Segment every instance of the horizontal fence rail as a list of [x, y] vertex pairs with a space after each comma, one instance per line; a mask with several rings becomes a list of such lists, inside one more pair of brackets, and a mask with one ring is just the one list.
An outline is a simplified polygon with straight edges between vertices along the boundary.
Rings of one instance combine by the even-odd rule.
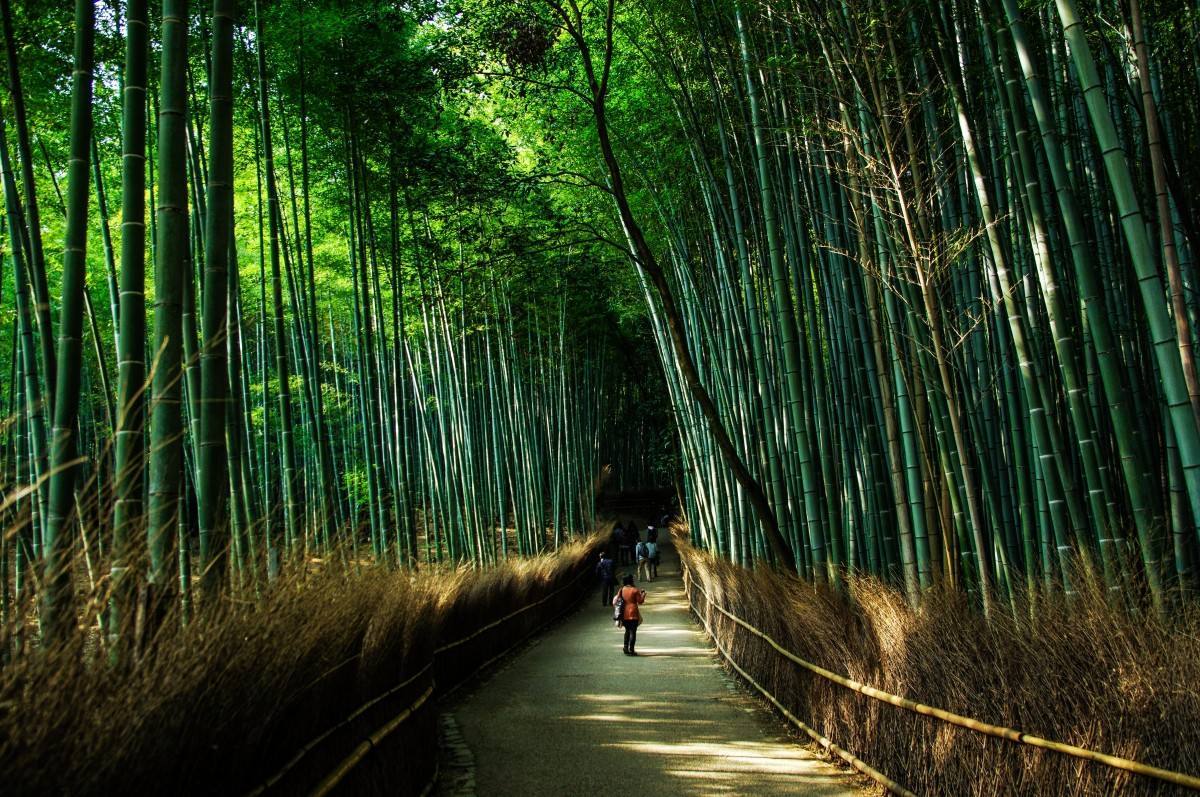
[[[783, 657], [817, 675], [843, 687], [891, 705], [980, 733], [1013, 742], [1052, 751], [1195, 790], [1200, 790], [1200, 777], [1156, 767], [1132, 760], [1040, 737], [1014, 729], [988, 723], [883, 691], [828, 670], [804, 659], [783, 647], [770, 636], [718, 604], [692, 574], [685, 558], [681, 556], [685, 574], [685, 584], [689, 589], [693, 586], [699, 591], [707, 604], [736, 624], [764, 641]], [[783, 710], [776, 699], [746, 676], [774, 704]], [[719, 641], [705, 620], [705, 629], [721, 649]], [[743, 671], [722, 648], [723, 655], [739, 671]], [[802, 727], [808, 728], [788, 713], [789, 718]]]
[[311, 793], [312, 797], [326, 797], [360, 761], [385, 738], [418, 710], [433, 695], [434, 687], [431, 683], [416, 701], [371, 734], [356, 747], [353, 752], [336, 767]]
[[[548, 602], [562, 593], [576, 586], [586, 577], [593, 574], [591, 559], [585, 556], [584, 566], [580, 573], [567, 584], [537, 601], [527, 605], [479, 629], [466, 637], [435, 649], [435, 656], [451, 650], [476, 637], [485, 631], [512, 620], [529, 610]], [[550, 623], [562, 616], [566, 612], [566, 608], [536, 627], [519, 639], [479, 665], [444, 692], [443, 696], [451, 694], [476, 674], [485, 669]]]
[[[391, 696], [399, 692], [430, 672], [433, 662], [429, 662], [416, 673], [395, 686], [363, 704], [339, 722], [308, 742], [278, 771], [266, 780], [262, 785], [247, 793], [246, 797], [258, 797], [272, 788], [306, 756], [324, 741], [340, 730], [346, 727], [371, 708]], [[415, 703], [405, 710], [410, 712], [418, 707]], [[425, 695], [419, 701], [424, 702]]]
[[[244, 796], [260, 797], [275, 787], [309, 754], [372, 708], [426, 676], [430, 682], [419, 696], [388, 720], [370, 733], [309, 792], [312, 797], [324, 797], [335, 790], [370, 752], [417, 713], [439, 690], [433, 674], [436, 657], [460, 647], [488, 631], [504, 625], [532, 610], [544, 605], [580, 584], [592, 571], [591, 557], [587, 555], [581, 558], [581, 571], [558, 589], [475, 630], [463, 637], [435, 648], [431, 659], [421, 669], [398, 684], [361, 705], [341, 720], [305, 744], [276, 772]], [[573, 601], [568, 606], [508, 645], [440, 692], [441, 698], [446, 696], [559, 617], [574, 605]], [[429, 793], [437, 779], [437, 769], [423, 793]]]
[[440, 654], [453, 649], [479, 636], [485, 632], [505, 623], [528, 611], [541, 605], [577, 584], [585, 576], [591, 572], [590, 566], [584, 568], [571, 582], [537, 601], [526, 605], [496, 620], [481, 627], [475, 631], [459, 639], [436, 648], [435, 654]]
[[917, 797], [914, 793], [837, 744], [798, 718], [750, 674], [741, 667], [722, 643], [705, 618], [698, 615], [703, 626], [721, 654], [734, 670], [753, 686], [789, 720], [826, 749], [840, 757], [858, 771], [870, 777], [893, 793], [905, 797]]
[[[917, 797], [916, 794], [878, 770], [849, 751], [839, 746], [827, 737], [798, 718], [771, 693], [736, 662], [731, 653], [725, 648], [716, 632], [709, 624], [706, 617], [696, 612], [706, 632], [726, 661], [788, 719], [824, 748], [837, 755], [858, 771], [884, 786], [888, 791], [901, 797]], [[710, 597], [708, 593], [694, 578], [684, 556], [680, 555], [683, 572], [685, 589], [690, 605], [693, 585], [703, 595], [708, 605], [717, 609], [722, 609]]]

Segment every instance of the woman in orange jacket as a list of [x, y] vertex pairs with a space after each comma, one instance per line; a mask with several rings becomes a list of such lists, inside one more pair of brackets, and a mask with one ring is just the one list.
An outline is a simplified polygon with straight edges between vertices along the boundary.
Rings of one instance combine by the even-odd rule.
[[638, 606], [645, 602], [646, 591], [635, 586], [633, 575], [626, 575], [623, 580], [623, 585], [614, 601], [621, 600], [625, 603], [621, 622], [624, 628], [624, 655], [637, 656], [635, 649], [637, 629], [642, 619]]

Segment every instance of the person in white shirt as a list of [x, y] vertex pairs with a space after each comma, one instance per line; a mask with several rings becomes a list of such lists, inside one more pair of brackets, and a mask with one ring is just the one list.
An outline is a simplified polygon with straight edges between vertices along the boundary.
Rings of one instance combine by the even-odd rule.
[[660, 553], [657, 541], [649, 541], [645, 543], [647, 549], [649, 568], [649, 580], [652, 581], [657, 577], [657, 572], [660, 561]]

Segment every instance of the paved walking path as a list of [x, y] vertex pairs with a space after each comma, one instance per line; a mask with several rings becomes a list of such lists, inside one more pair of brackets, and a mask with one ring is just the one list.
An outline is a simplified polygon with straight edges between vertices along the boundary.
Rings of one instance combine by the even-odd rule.
[[629, 794], [645, 795], [861, 795], [857, 781], [788, 736], [780, 725], [727, 676], [701, 631], [690, 618], [675, 552], [667, 548], [657, 580], [643, 585], [648, 593], [634, 658], [621, 655], [622, 632], [612, 626], [611, 608], [601, 607], [597, 595], [584, 607], [508, 662], [504, 668], [445, 709], [442, 717], [443, 755], [439, 794], [451, 797]]

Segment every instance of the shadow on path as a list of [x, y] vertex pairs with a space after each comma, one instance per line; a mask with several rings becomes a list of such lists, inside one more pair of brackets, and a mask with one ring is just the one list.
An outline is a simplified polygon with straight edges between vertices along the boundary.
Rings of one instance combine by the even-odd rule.
[[439, 794], [456, 796], [637, 794], [642, 795], [848, 795], [861, 793], [853, 778], [788, 737], [779, 724], [726, 675], [689, 613], [675, 552], [665, 547], [658, 580], [643, 585], [648, 593], [638, 637], [638, 658], [621, 655], [622, 632], [611, 624], [611, 608], [600, 606], [596, 595], [589, 604], [508, 662], [502, 669], [450, 707], [443, 717], [443, 738], [447, 745]]

